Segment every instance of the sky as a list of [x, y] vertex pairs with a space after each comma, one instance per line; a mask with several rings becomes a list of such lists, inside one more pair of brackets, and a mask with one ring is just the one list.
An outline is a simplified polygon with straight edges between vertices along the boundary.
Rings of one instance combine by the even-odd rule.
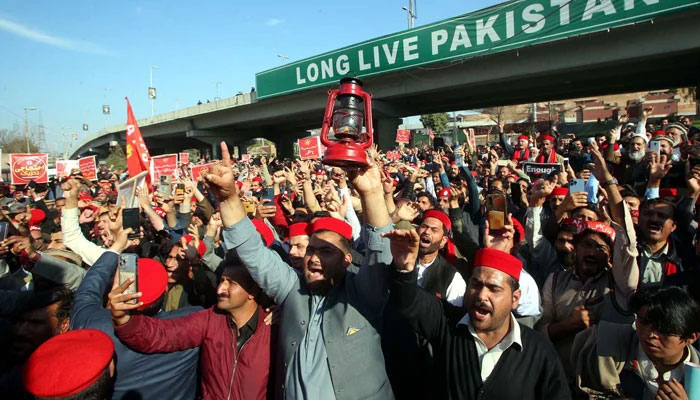
[[[407, 28], [406, 0], [357, 0], [350, 2], [310, 0], [298, 1], [138, 1], [116, 2], [76, 1], [6, 1], [0, 2], [0, 130], [24, 125], [24, 108], [37, 107], [27, 114], [30, 128], [43, 124], [49, 151], [63, 151], [62, 133], [79, 135], [79, 141], [105, 127], [102, 104], [110, 104], [112, 111], [107, 124], [114, 125], [126, 122], [126, 108], [124, 97], [128, 96], [137, 119], [150, 116], [151, 105], [148, 99], [149, 74], [153, 65], [153, 85], [157, 88], [156, 115], [216, 98], [216, 82], [220, 82], [219, 98], [231, 97], [240, 91], [248, 92], [255, 83], [255, 73], [278, 66], [285, 61], [278, 53], [294, 61]], [[497, 0], [417, 0], [416, 27], [496, 4]], [[82, 123], [88, 124], [89, 132], [83, 132]]]

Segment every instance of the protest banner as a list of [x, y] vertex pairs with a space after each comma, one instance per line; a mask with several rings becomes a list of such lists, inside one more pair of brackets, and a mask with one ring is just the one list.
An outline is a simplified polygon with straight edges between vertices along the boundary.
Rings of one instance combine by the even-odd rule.
[[48, 154], [38, 153], [10, 153], [10, 166], [11, 184], [18, 185], [25, 185], [32, 181], [39, 183], [48, 183]]
[[396, 142], [399, 143], [403, 143], [407, 144], [410, 143], [410, 130], [404, 130], [398, 129], [396, 135]]
[[557, 163], [523, 163], [523, 170], [526, 174], [530, 176], [549, 175], [556, 173], [557, 174], [562, 171], [562, 165]]
[[299, 152], [301, 160], [315, 159], [319, 159], [322, 153], [321, 150], [320, 136], [313, 136], [304, 138], [298, 140]]
[[241, 154], [241, 161], [244, 162], [250, 162], [250, 154], [245, 153], [247, 154]]
[[189, 153], [178, 153], [179, 157], [179, 162], [183, 164], [185, 164], [189, 163]]
[[79, 167], [78, 160], [56, 160], [56, 176], [59, 178], [68, 177], [73, 169], [78, 169]]
[[196, 165], [192, 166], [190, 169], [191, 175], [191, 179], [196, 183], [199, 177], [200, 176], [205, 175], [208, 173], [209, 169], [212, 165], [212, 163], [206, 163], [208, 164]]
[[130, 178], [119, 184], [118, 189], [118, 204], [122, 205], [122, 198], [124, 202], [123, 208], [134, 208], [138, 207], [138, 192], [146, 183], [146, 178], [148, 174], [148, 171], [142, 171], [142, 172], [133, 177]]
[[151, 182], [156, 183], [159, 181], [160, 176], [172, 176], [174, 181], [178, 181], [177, 166], [177, 154], [170, 154], [166, 155], [156, 156], [151, 157]]
[[89, 156], [87, 157], [79, 158], [78, 162], [82, 177], [88, 180], [93, 181], [97, 181], [97, 165], [95, 156]]

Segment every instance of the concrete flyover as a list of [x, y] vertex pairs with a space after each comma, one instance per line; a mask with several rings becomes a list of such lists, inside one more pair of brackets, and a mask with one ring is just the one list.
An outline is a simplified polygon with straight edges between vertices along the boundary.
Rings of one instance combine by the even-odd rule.
[[[363, 77], [365, 88], [373, 94], [376, 141], [384, 148], [394, 145], [395, 131], [402, 117], [418, 114], [618, 93], [699, 85], [700, 76], [700, 9], [694, 4], [690, 8], [617, 27], [493, 53], [462, 58]], [[289, 154], [296, 139], [307, 135], [307, 130], [320, 127], [323, 112], [330, 84], [259, 99], [254, 94], [245, 94], [137, 121], [151, 154], [161, 154], [188, 148], [197, 148], [218, 157], [216, 143], [222, 139], [235, 145], [253, 138], [262, 137], [274, 141], [282, 154]], [[110, 140], [125, 141], [125, 124], [101, 131], [77, 147], [72, 157], [88, 154], [105, 154]], [[637, 4], [655, 4], [662, 0], [637, 0]]]

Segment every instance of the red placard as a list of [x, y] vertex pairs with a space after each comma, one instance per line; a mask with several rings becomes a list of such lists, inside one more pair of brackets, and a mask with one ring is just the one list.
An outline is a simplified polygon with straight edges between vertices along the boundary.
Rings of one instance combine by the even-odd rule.
[[406, 143], [406, 144], [410, 143], [410, 134], [411, 136], [410, 130], [399, 130], [401, 129], [397, 130], [396, 138], [396, 142], [399, 143]]
[[151, 182], [159, 182], [159, 177], [163, 175], [166, 176], [168, 175], [173, 176], [173, 181], [177, 180], [177, 154], [171, 154], [159, 156], [151, 157]]
[[189, 163], [189, 153], [178, 153], [179, 155], [179, 159], [180, 163], [186, 164]]
[[48, 154], [43, 154], [35, 153], [33, 154], [23, 153], [10, 154], [11, 178], [11, 184], [18, 185], [24, 185], [33, 180], [37, 183], [48, 183]]
[[321, 157], [322, 151], [321, 144], [319, 136], [314, 136], [303, 138], [298, 140], [299, 151], [301, 160], [313, 159], [317, 159]]
[[81, 174], [86, 180], [97, 181], [97, 165], [96, 161], [95, 156], [87, 156], [89, 157], [79, 158], [78, 162]]
[[193, 181], [197, 182], [199, 176], [200, 176], [204, 175], [208, 173], [209, 169], [213, 163], [206, 163], [208, 164], [196, 165], [192, 166], [190, 169], [191, 173], [191, 177]]

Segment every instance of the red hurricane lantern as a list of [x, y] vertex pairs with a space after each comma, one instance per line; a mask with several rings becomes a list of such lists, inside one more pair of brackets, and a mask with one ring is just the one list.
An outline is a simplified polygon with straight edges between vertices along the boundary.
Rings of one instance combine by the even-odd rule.
[[[330, 90], [323, 121], [321, 133], [321, 143], [328, 148], [322, 162], [324, 164], [343, 168], [362, 167], [368, 167], [366, 151], [373, 143], [372, 117], [371, 104], [371, 94], [362, 90], [362, 82], [355, 78], [343, 78], [338, 89]], [[328, 134], [332, 125], [336, 140], [329, 140]], [[365, 131], [361, 130], [365, 126]]]

